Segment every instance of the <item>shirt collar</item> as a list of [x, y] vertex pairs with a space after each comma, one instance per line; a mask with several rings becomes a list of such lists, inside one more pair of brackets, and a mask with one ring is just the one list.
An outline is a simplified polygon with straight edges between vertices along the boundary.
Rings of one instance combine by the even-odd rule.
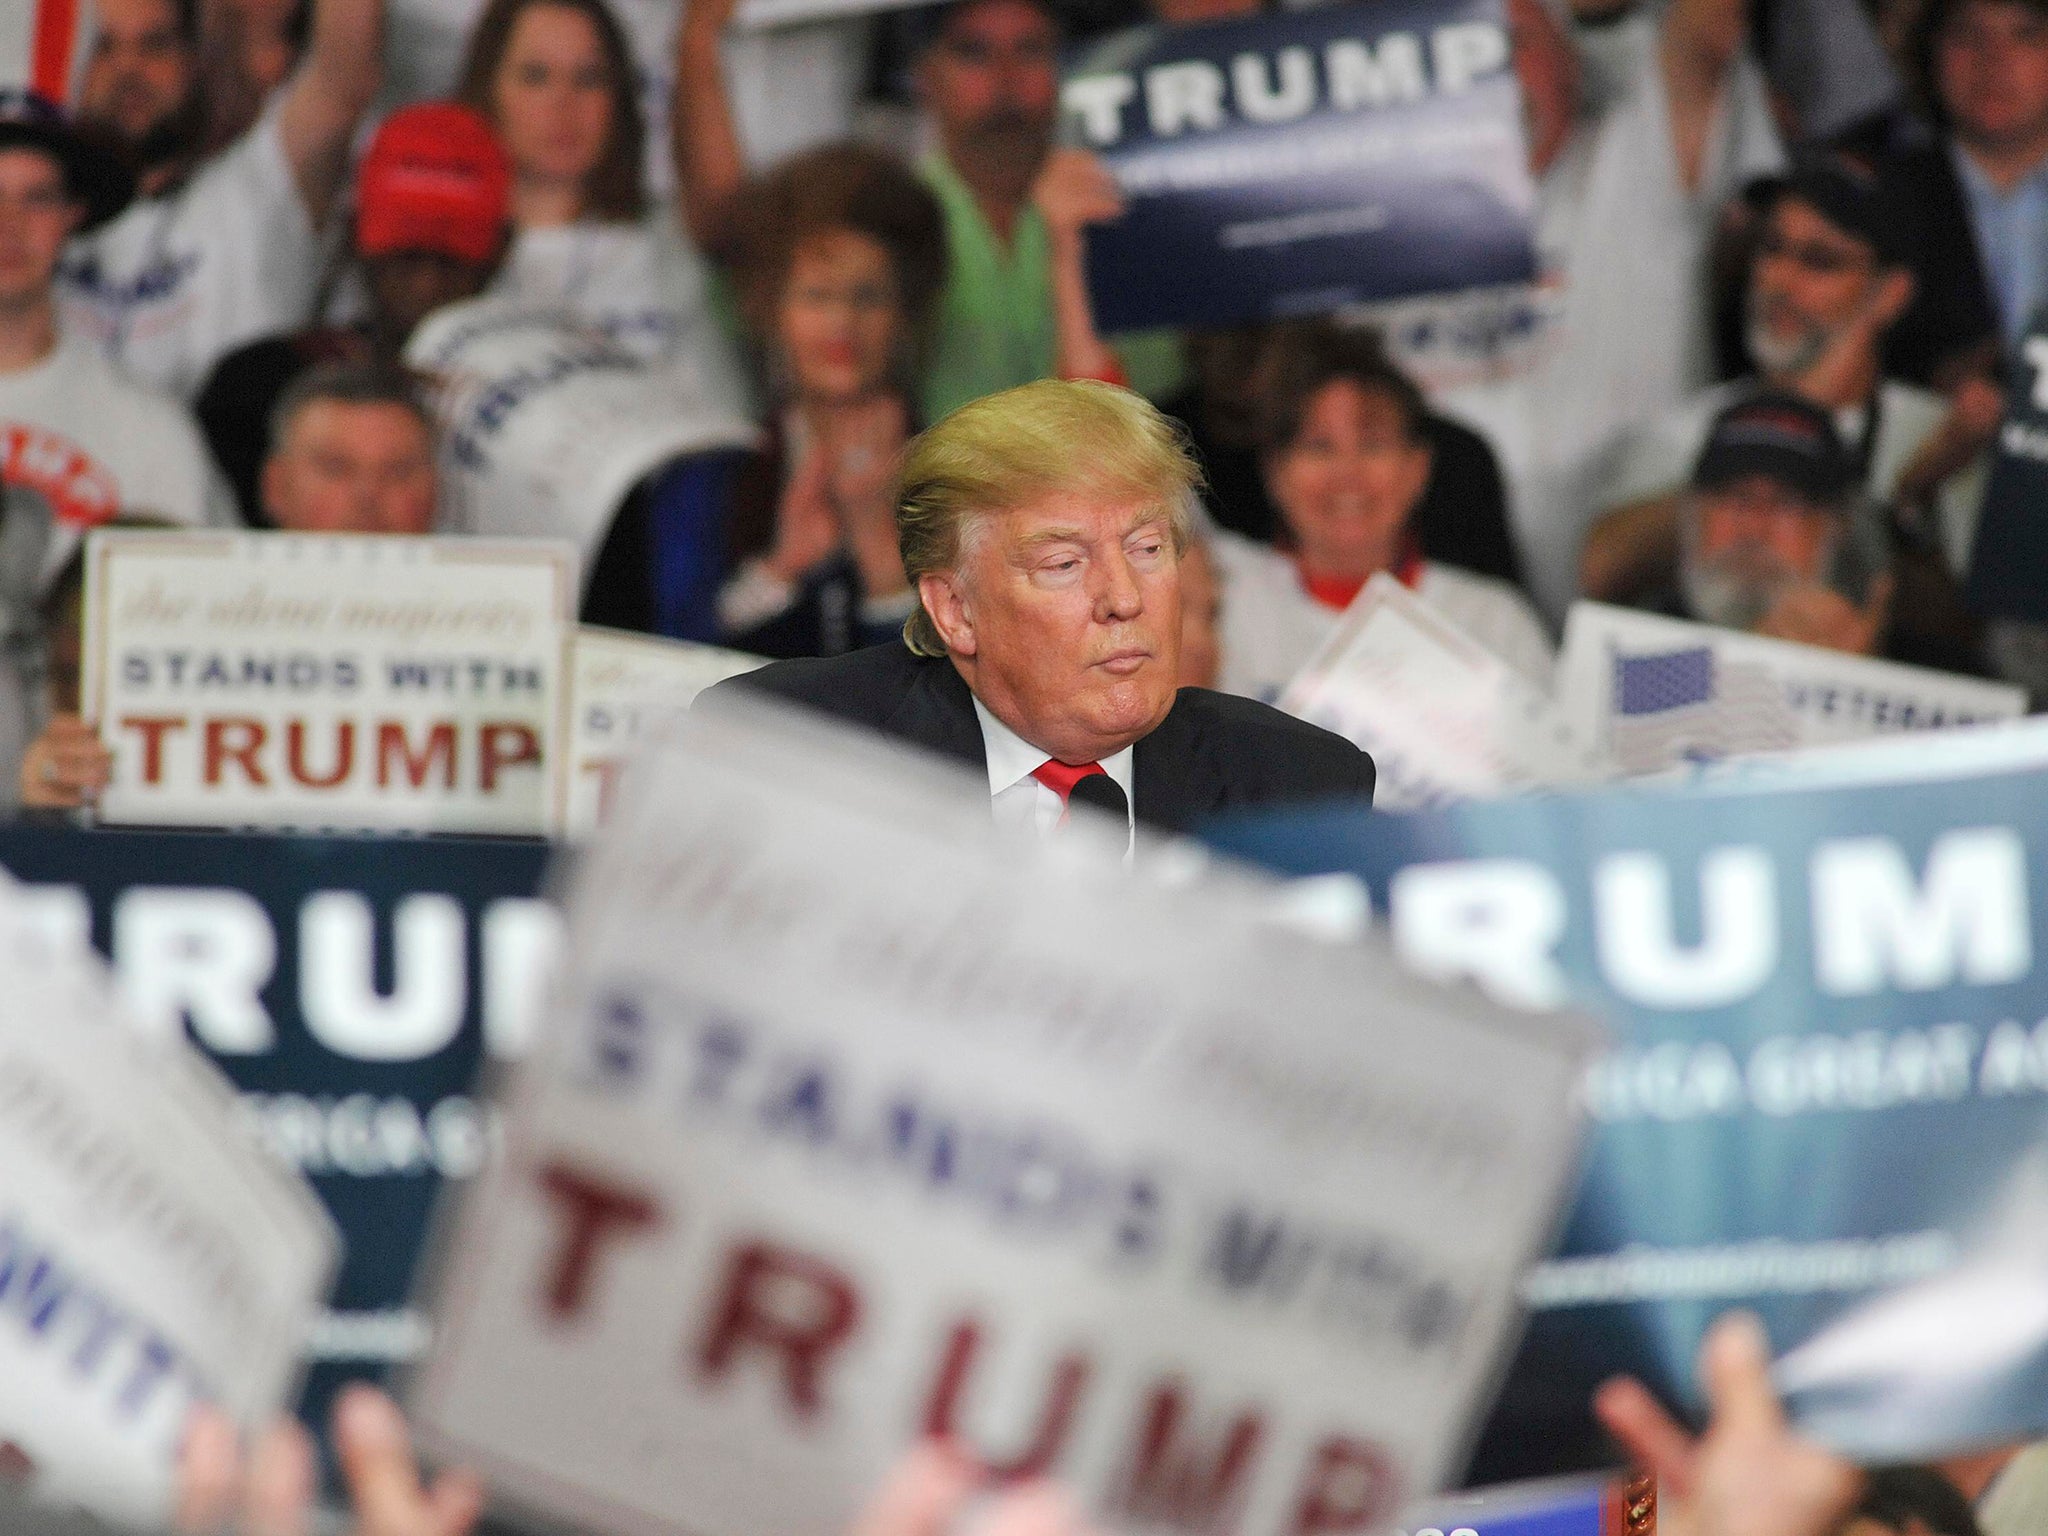
[[1959, 142], [1950, 139], [1950, 157], [1966, 190], [1972, 197], [2002, 206], [2023, 196], [2048, 191], [2048, 156], [2038, 163], [2015, 183], [2009, 191], [2000, 191]]
[[[1048, 760], [1049, 754], [1025, 741], [992, 714], [978, 698], [972, 700], [983, 738], [990, 794], [992, 798], [1017, 785]], [[1101, 767], [1123, 790], [1128, 805], [1134, 804], [1133, 768], [1135, 748], [1127, 747], [1101, 760]]]

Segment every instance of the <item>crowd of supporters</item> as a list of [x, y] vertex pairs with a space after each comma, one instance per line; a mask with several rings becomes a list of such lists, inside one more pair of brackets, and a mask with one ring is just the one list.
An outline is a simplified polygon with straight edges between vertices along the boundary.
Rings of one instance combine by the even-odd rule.
[[[662, 464], [587, 530], [586, 614], [607, 623], [774, 655], [832, 654], [894, 632], [912, 601], [894, 546], [889, 485], [898, 450], [919, 427], [978, 395], [1051, 374], [1128, 383], [1184, 421], [1207, 469], [1215, 599], [1199, 604], [1196, 677], [1270, 699], [1374, 571], [1393, 572], [1540, 686], [1563, 610], [1579, 595], [2040, 686], [2044, 647], [2026, 626], [1981, 621], [1961, 593], [2009, 363], [2048, 280], [2048, 11], [2026, 0], [1513, 0], [1509, 8], [1536, 204], [1538, 278], [1256, 328], [1101, 335], [1084, 272], [1087, 227], [1123, 215], [1117, 184], [1089, 152], [1055, 145], [1061, 48], [1145, 11], [1040, 0], [966, 0], [752, 34], [734, 29], [735, 1], [488, 0], [454, 36], [448, 11], [395, 0], [101, 0], [68, 108], [16, 91], [0, 111], [0, 420], [20, 443], [1, 471], [12, 550], [6, 625], [31, 696], [52, 595], [80, 529], [112, 519], [271, 527], [293, 454], [278, 428], [308, 376], [317, 400], [390, 392], [425, 320], [459, 314], [465, 331], [537, 320], [600, 336], [681, 397], [758, 423], [758, 446]], [[1766, 395], [1809, 406], [1827, 469], [1750, 464], [1701, 480], [1718, 417]], [[355, 443], [313, 462], [359, 483], [352, 507], [310, 525], [390, 529], [370, 482], [400, 472]], [[1174, 26], [1257, 13], [1261, 0], [1152, 0], [1149, 18]], [[446, 495], [438, 532], [488, 529]], [[29, 741], [43, 721], [32, 697], [8, 736]], [[413, 374], [432, 429], [435, 379]]]
[[[689, 451], [657, 465], [587, 529], [564, 509], [561, 532], [586, 546], [586, 619], [771, 656], [831, 655], [896, 635], [916, 600], [899, 553], [891, 487], [902, 448], [921, 427], [978, 396], [1050, 375], [1127, 384], [1183, 422], [1207, 475], [1205, 535], [1188, 557], [1183, 680], [1272, 700], [1375, 573], [1390, 572], [1540, 689], [1566, 607], [1582, 596], [2048, 690], [2048, 636], [1971, 612], [1964, 591], [1987, 460], [2028, 325], [2048, 295], [2048, 0], [1507, 0], [1536, 202], [1536, 279], [1231, 331], [1102, 333], [1086, 282], [1087, 229], [1124, 215], [1117, 184], [1095, 157], [1057, 142], [1061, 50], [1086, 36], [1147, 19], [1175, 27], [1258, 13], [1263, 0], [957, 0], [745, 34], [726, 0], [542, 0], [432, 6], [382, 0], [95, 0], [69, 103], [10, 89], [0, 108], [0, 781], [32, 806], [77, 805], [107, 781], [108, 754], [77, 712], [81, 532], [108, 523], [420, 534], [489, 531], [489, 510], [453, 497], [426, 335], [545, 324], [605, 346], [676, 400], [756, 424], [754, 445]], [[1846, 1529], [1934, 1531], [1908, 1479]]]

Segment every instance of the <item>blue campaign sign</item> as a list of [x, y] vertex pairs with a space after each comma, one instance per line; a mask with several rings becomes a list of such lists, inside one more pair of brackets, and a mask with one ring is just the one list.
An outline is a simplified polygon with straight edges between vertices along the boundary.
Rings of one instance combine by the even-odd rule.
[[18, 823], [0, 826], [0, 867], [31, 887], [53, 923], [85, 933], [114, 966], [139, 1025], [187, 1032], [235, 1081], [256, 1137], [311, 1180], [339, 1224], [346, 1246], [329, 1313], [314, 1342], [303, 1413], [323, 1425], [332, 1394], [351, 1377], [375, 1377], [423, 1348], [426, 1323], [410, 1307], [416, 1268], [440, 1181], [476, 1173], [496, 1131], [476, 1085], [487, 1060], [519, 1054], [535, 1026], [538, 984], [559, 940], [556, 910], [536, 898], [549, 847], [528, 839], [334, 837], [79, 829]]
[[2007, 414], [2000, 428], [1980, 510], [1966, 592], [1974, 610], [1989, 616], [2048, 622], [2048, 515], [2048, 385], [2048, 310], [2037, 316], [2022, 342], [2009, 377]]
[[1531, 232], [1534, 205], [1503, 0], [1376, 0], [1269, 17], [1188, 27], [1141, 26], [1090, 45], [1072, 61], [1061, 93], [1068, 140], [1101, 156], [1125, 191], [1126, 216], [1088, 231], [1088, 272], [1097, 320], [1105, 331], [1166, 324], [1207, 326], [1324, 312], [1353, 303], [1530, 280], [1535, 273]]
[[2031, 1437], [2048, 1428], [2048, 876], [2048, 767], [2016, 766], [1990, 733], [1984, 762], [1927, 778], [1761, 776], [1663, 793], [1641, 790], [1472, 804], [1410, 816], [1310, 810], [1218, 826], [1216, 845], [1294, 874], [1352, 872], [1367, 884], [1398, 948], [1416, 965], [1526, 1007], [1577, 1003], [1609, 1023], [1616, 1043], [1584, 1085], [1593, 1136], [1581, 1189], [1555, 1258], [1529, 1277], [1530, 1328], [1471, 1472], [1484, 1483], [1602, 1459], [1587, 1400], [1605, 1375], [1630, 1370], [1672, 1399], [1693, 1404], [1690, 1363], [1709, 1320], [1735, 1305], [1760, 1312], [1780, 1353], [1777, 1379], [1804, 1428], [1864, 1459], [1915, 1459], [1953, 1448]]

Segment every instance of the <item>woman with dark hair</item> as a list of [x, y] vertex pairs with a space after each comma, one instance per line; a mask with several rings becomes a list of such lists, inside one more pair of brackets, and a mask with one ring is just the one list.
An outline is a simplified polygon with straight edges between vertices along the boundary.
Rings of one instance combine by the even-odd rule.
[[515, 238], [489, 292], [522, 308], [565, 311], [607, 333], [633, 354], [651, 362], [686, 361], [698, 366], [714, 391], [729, 394], [738, 387], [721, 334], [707, 306], [704, 268], [670, 210], [649, 207], [642, 189], [645, 131], [626, 37], [603, 0], [489, 0], [471, 32], [456, 94], [491, 121], [512, 164]]
[[897, 459], [914, 426], [912, 404], [921, 341], [945, 273], [943, 222], [936, 201], [909, 169], [877, 150], [845, 143], [797, 155], [743, 191], [733, 230], [731, 274], [769, 392], [765, 446], [755, 454], [690, 461], [648, 488], [622, 512], [593, 569], [586, 620], [723, 643], [770, 656], [835, 654], [894, 634], [915, 601], [898, 556], [892, 490]]
[[1220, 688], [1264, 699], [1276, 697], [1325, 640], [1340, 615], [1374, 574], [1386, 570], [1534, 684], [1550, 686], [1550, 643], [1533, 609], [1512, 585], [1425, 559], [1411, 523], [1432, 469], [1424, 405], [1416, 386], [1390, 362], [1374, 334], [1321, 321], [1276, 327], [1252, 365], [1253, 426], [1262, 476], [1281, 523], [1270, 546], [1218, 529], [1211, 545], [1224, 587]]

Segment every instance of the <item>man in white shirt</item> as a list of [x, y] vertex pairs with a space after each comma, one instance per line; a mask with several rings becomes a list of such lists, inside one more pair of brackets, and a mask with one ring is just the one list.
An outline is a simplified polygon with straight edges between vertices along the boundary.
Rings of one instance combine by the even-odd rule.
[[0, 802], [31, 731], [40, 666], [42, 601], [88, 527], [127, 513], [195, 524], [226, 515], [227, 496], [193, 423], [177, 404], [125, 378], [85, 342], [62, 334], [54, 294], [55, 271], [66, 241], [81, 225], [112, 217], [128, 194], [128, 179], [122, 169], [70, 129], [55, 106], [30, 95], [0, 97]]
[[1678, 551], [1677, 499], [1716, 415], [1743, 394], [1761, 389], [1789, 390], [1830, 412], [1873, 506], [1928, 496], [1939, 486], [1936, 533], [1952, 568], [1966, 565], [1982, 476], [1973, 472], [1939, 474], [1971, 460], [1981, 427], [1930, 392], [1881, 375], [1883, 336], [1912, 303], [1915, 287], [1900, 238], [1903, 224], [1882, 184], [1844, 159], [1811, 159], [1764, 188], [1763, 226], [1746, 300], [1748, 348], [1759, 374], [1706, 390], [1648, 420], [1622, 442], [1598, 499], [1602, 514], [1587, 536], [1581, 576], [1588, 597], [1623, 602], [1670, 581]]
[[190, 400], [223, 354], [259, 336], [306, 324], [316, 296], [322, 255], [317, 234], [345, 178], [353, 130], [378, 88], [383, 0], [313, 0], [310, 43], [296, 72], [249, 131], [218, 155], [199, 161], [197, 136], [204, 119], [192, 5], [178, 0], [96, 0], [97, 30], [81, 92], [81, 118], [123, 144], [139, 175], [141, 198], [120, 217], [76, 241], [63, 266], [62, 285], [67, 328], [96, 342], [110, 358], [144, 381]]
[[0, 103], [0, 479], [10, 520], [34, 514], [50, 524], [39, 579], [52, 577], [75, 548], [82, 530], [120, 515], [142, 515], [192, 524], [229, 520], [227, 495], [193, 422], [178, 404], [126, 377], [59, 321], [54, 278], [66, 240], [83, 222], [110, 217], [122, 201], [125, 176], [70, 130], [52, 105], [18, 96]]
[[1530, 166], [1538, 182], [1536, 282], [1373, 308], [1394, 359], [1440, 410], [1478, 429], [1496, 450], [1509, 485], [1512, 519], [1537, 604], [1555, 620], [1576, 593], [1578, 551], [1604, 455], [1620, 431], [1683, 399], [1710, 380], [1708, 255], [1720, 205], [1743, 183], [1783, 162], [1758, 72], [1745, 57], [1745, 6], [1738, 0], [1674, 0], [1665, 7], [1571, 0], [1569, 33], [1544, 0], [1509, 0], [1515, 63], [1524, 94]]

